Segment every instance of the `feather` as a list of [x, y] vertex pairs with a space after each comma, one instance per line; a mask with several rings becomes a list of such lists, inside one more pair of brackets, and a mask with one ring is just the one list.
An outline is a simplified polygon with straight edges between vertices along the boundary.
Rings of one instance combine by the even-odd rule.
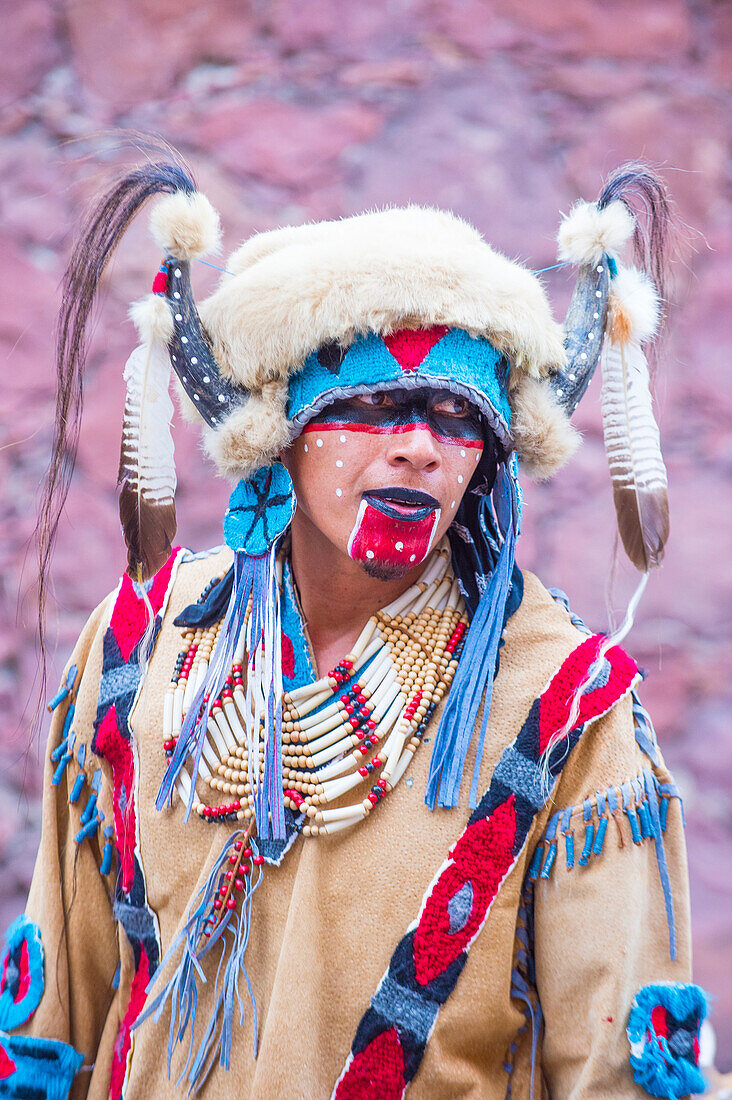
[[619, 532], [625, 549], [632, 563], [643, 573], [660, 563], [669, 532], [669, 514], [666, 471], [660, 447], [659, 431], [653, 414], [647, 361], [640, 344], [630, 339], [611, 339], [623, 330], [617, 327], [606, 338], [601, 362], [602, 380], [602, 416], [605, 447], [609, 465]]
[[174, 461], [174, 447], [170, 428], [173, 412], [172, 401], [169, 392], [170, 364], [166, 348], [157, 342], [137, 347], [128, 359], [124, 372], [126, 392], [118, 483], [120, 487], [120, 517], [128, 552], [128, 571], [135, 580], [147, 579], [155, 574], [168, 559], [176, 529], [175, 503], [176, 475]]

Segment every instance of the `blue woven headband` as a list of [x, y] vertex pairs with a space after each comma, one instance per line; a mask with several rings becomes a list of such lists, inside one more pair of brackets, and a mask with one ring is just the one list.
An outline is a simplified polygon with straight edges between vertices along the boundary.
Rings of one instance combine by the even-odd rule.
[[380, 392], [394, 387], [411, 388], [427, 387], [444, 389], [466, 398], [479, 409], [503, 446], [508, 450], [511, 446], [510, 426], [511, 410], [507, 395], [509, 362], [487, 339], [469, 336], [464, 330], [439, 328], [414, 332], [403, 331], [384, 337], [372, 333], [355, 339], [349, 348], [343, 349], [336, 345], [328, 345], [308, 357], [301, 370], [289, 378], [287, 416], [300, 430], [328, 404], [367, 392]]

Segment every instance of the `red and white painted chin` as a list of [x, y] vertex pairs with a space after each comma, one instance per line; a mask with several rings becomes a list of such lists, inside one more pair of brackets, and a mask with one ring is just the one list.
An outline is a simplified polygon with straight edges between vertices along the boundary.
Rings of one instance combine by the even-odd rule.
[[441, 510], [436, 501], [434, 507], [422, 507], [406, 506], [391, 500], [387, 502], [365, 495], [360, 504], [356, 521], [348, 541], [348, 553], [353, 560], [362, 563], [368, 574], [385, 579], [398, 577], [424, 562], [432, 547], [440, 520]]

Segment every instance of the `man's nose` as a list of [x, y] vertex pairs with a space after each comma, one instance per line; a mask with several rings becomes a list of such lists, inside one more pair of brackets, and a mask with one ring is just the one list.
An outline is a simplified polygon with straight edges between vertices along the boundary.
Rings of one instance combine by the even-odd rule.
[[403, 432], [395, 433], [391, 438], [387, 456], [390, 465], [397, 467], [411, 466], [413, 469], [429, 473], [436, 471], [441, 464], [442, 457], [440, 451], [432, 434], [427, 427], [419, 426]]

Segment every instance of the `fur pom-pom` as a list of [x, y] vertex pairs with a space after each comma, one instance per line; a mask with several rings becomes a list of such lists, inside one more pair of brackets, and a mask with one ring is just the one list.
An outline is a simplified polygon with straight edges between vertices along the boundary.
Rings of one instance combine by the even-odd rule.
[[605, 253], [616, 255], [620, 252], [634, 231], [635, 219], [622, 201], [614, 200], [601, 210], [595, 203], [577, 202], [563, 220], [558, 231], [558, 258], [562, 261], [567, 261], [580, 265], [599, 263]]
[[658, 330], [661, 310], [659, 296], [653, 283], [645, 273], [633, 267], [620, 267], [617, 276], [612, 280], [610, 295], [610, 335], [615, 343], [625, 343], [629, 340], [640, 344], [650, 340]]
[[162, 198], [153, 209], [150, 218], [150, 229], [154, 240], [164, 256], [172, 256], [183, 261], [187, 261], [217, 250], [220, 246], [221, 232], [219, 215], [205, 196], [198, 192], [189, 193], [178, 191]]
[[158, 341], [167, 345], [173, 336], [173, 321], [168, 303], [162, 295], [150, 294], [130, 305], [129, 316], [135, 325], [142, 343], [148, 344]]
[[292, 430], [286, 415], [287, 389], [285, 385], [272, 383], [251, 394], [245, 405], [230, 415], [219, 429], [205, 431], [205, 448], [222, 475], [236, 480], [250, 476], [256, 469], [272, 461], [292, 440]]
[[555, 398], [548, 382], [541, 382], [531, 378], [522, 378], [511, 395], [512, 413], [511, 430], [520, 462], [529, 476], [541, 480], [551, 477], [573, 456], [581, 441], [581, 437]]

